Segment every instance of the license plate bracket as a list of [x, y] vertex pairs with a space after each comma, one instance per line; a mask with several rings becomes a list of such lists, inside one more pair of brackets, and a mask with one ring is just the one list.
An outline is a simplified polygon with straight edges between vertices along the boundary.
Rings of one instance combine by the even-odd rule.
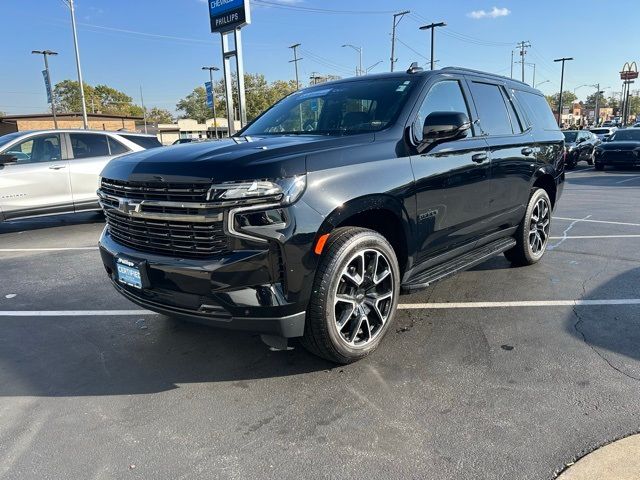
[[146, 278], [144, 267], [145, 267], [144, 262], [137, 261], [121, 257], [116, 257], [116, 280], [120, 283], [141, 290], [145, 285]]

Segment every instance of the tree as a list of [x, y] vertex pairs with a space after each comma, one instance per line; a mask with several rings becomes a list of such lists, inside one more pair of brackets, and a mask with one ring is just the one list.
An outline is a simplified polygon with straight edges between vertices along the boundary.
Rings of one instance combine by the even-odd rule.
[[597, 93], [595, 92], [587, 97], [585, 103], [585, 107], [589, 109], [595, 109], [596, 97], [598, 98], [598, 107], [609, 107], [608, 101], [605, 97], [601, 90], [600, 92]]
[[[569, 91], [564, 91], [562, 95], [562, 101], [563, 107], [570, 107], [573, 102], [578, 98], [573, 92]], [[560, 97], [558, 91], [556, 94], [550, 95], [545, 96], [548, 102], [554, 113], [556, 113], [558, 109], [558, 102]]]
[[[271, 83], [267, 82], [263, 74], [245, 74], [245, 88], [247, 115], [247, 120], [251, 121], [273, 104], [296, 90], [295, 81], [287, 81], [277, 80]], [[184, 98], [180, 100], [176, 106], [177, 110], [184, 112], [180, 117], [196, 119], [200, 124], [212, 116], [212, 109], [206, 105], [206, 93], [204, 87], [199, 86]], [[220, 80], [214, 83], [214, 88], [216, 107], [216, 113], [218, 117], [226, 117], [226, 100], [224, 82]], [[237, 91], [235, 75], [232, 79], [232, 93], [237, 109]]]
[[6, 116], [6, 112], [0, 111], [0, 117], [2, 117]]
[[151, 123], [163, 123], [165, 124], [173, 122], [173, 116], [168, 110], [157, 107], [153, 107], [147, 114], [147, 121]]
[[[85, 99], [88, 112], [128, 116], [143, 116], [143, 111], [141, 107], [133, 103], [133, 99], [125, 93], [106, 85], [98, 85], [94, 87], [86, 83], [83, 83], [84, 87]], [[79, 82], [71, 80], [65, 80], [56, 84], [54, 88], [56, 99], [56, 110], [62, 113], [76, 113], [82, 110], [81, 96], [79, 86]]]

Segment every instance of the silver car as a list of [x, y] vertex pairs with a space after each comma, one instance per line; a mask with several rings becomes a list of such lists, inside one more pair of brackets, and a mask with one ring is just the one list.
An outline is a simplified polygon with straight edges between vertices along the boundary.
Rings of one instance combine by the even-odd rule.
[[132, 133], [84, 130], [44, 130], [11, 133], [0, 137], [0, 221], [27, 217], [94, 210], [100, 210], [96, 193], [99, 174], [107, 163], [114, 158], [132, 152], [162, 146], [155, 136]]

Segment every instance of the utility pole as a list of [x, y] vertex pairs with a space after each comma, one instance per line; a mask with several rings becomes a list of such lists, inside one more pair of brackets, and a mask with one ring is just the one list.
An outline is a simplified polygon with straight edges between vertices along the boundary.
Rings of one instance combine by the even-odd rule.
[[396, 28], [399, 23], [402, 19], [404, 15], [410, 13], [409, 9], [398, 13], [393, 14], [393, 23], [392, 32], [391, 47], [390, 70], [392, 73], [394, 70], [394, 63], [396, 62], [395, 55], [395, 46]]
[[35, 50], [30, 53], [35, 54], [39, 54], [43, 55], [46, 74], [47, 88], [50, 96], [50, 100], [52, 111], [54, 126], [55, 130], [58, 128], [56, 112], [55, 101], [55, 94], [51, 84], [51, 80], [47, 57], [52, 56], [58, 55], [58, 53], [50, 50]]
[[525, 62], [526, 48], [531, 47], [531, 45], [529, 41], [522, 41], [517, 44], [517, 46], [520, 50], [521, 62], [521, 81], [525, 83]]
[[302, 58], [298, 58], [297, 55], [297, 48], [302, 44], [298, 43], [288, 47], [293, 50], [293, 56], [294, 56], [293, 60], [290, 60], [289, 63], [294, 63], [295, 69], [296, 86], [296, 90], [299, 90], [300, 88], [298, 72], [298, 62], [303, 59]]
[[513, 70], [514, 56], [514, 52], [512, 49], [511, 53], [511, 57], [510, 72], [510, 78], [513, 79]]
[[430, 69], [434, 71], [434, 55], [435, 47], [434, 49], [435, 35], [435, 28], [447, 26], [445, 22], [439, 22], [437, 23], [433, 23], [419, 27], [420, 30], [431, 30], [431, 48], [430, 65]]
[[147, 124], [147, 117], [146, 110], [144, 102], [142, 85], [140, 85], [141, 104], [142, 104], [143, 111], [144, 131], [146, 135], [148, 133]]
[[596, 87], [596, 93], [595, 104], [594, 115], [595, 125], [597, 126], [599, 123], [599, 103], [600, 89], [600, 85], [599, 83], [595, 85], [592, 85]]
[[62, 0], [69, 6], [70, 10], [74, 43], [76, 63], [81, 100], [84, 130], [89, 128], [88, 122], [86, 105], [82, 75], [80, 60], [76, 25], [74, 5], [73, 0]]
[[562, 113], [562, 98], [563, 90], [564, 70], [566, 61], [571, 61], [574, 59], [571, 57], [562, 57], [564, 58], [554, 59], [554, 62], [562, 62], [561, 73], [561, 77], [560, 90], [558, 106], [558, 123], [560, 127], [562, 125], [562, 121], [561, 117]]
[[209, 72], [211, 88], [212, 96], [212, 110], [214, 122], [214, 132], [216, 140], [218, 139], [218, 131], [216, 111], [215, 98], [215, 91], [213, 79], [213, 71], [219, 71], [219, 68], [214, 66], [203, 66], [201, 70], [208, 70]]

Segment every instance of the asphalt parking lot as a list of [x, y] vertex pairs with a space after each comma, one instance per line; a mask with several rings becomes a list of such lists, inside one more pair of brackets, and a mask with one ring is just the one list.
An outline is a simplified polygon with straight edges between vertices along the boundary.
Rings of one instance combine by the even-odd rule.
[[0, 478], [328, 478], [549, 479], [567, 463], [601, 445], [640, 429], [640, 171], [603, 171], [583, 167], [568, 173], [564, 195], [555, 213], [550, 250], [539, 265], [512, 269], [502, 256], [411, 296], [404, 296], [394, 328], [372, 356], [351, 366], [337, 367], [296, 348], [288, 352], [272, 352], [254, 335], [216, 330], [142, 312], [115, 292], [108, 282], [95, 247], [103, 223], [100, 215], [88, 214], [0, 224]]

